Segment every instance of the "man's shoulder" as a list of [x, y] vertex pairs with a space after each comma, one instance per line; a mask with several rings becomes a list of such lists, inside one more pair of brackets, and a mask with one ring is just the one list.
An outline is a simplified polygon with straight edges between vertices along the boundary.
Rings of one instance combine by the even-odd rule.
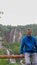
[[36, 39], [36, 37], [34, 36], [30, 36], [33, 38], [31, 39]]
[[23, 36], [22, 40], [23, 39], [26, 39], [27, 36]]

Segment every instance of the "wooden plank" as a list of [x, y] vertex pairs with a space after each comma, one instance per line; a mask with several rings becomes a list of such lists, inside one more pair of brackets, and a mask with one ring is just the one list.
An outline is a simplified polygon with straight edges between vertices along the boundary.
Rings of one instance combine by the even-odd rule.
[[0, 55], [0, 59], [5, 59], [16, 58], [14, 59], [19, 58], [24, 58], [24, 55], [20, 56], [22, 55]]

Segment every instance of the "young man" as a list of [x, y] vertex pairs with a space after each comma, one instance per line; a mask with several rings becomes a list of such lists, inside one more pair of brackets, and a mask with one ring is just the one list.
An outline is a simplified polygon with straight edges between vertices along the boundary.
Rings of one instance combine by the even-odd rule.
[[[27, 29], [26, 32], [26, 36], [23, 37], [22, 40], [20, 51], [22, 57], [22, 54], [26, 55], [25, 56], [25, 64], [27, 65], [31, 65], [30, 59], [30, 55], [32, 55], [33, 62], [32, 63], [33, 65], [37, 65], [37, 45], [36, 40], [34, 36], [32, 36], [32, 32], [31, 29]], [[34, 30], [34, 32], [35, 32], [35, 31]]]

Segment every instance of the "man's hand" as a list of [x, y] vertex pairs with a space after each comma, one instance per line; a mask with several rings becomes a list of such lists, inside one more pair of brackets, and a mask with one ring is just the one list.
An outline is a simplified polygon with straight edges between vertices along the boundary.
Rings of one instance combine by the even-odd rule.
[[19, 55], [22, 57], [25, 55], [21, 54]]
[[23, 56], [23, 54], [20, 54], [20, 56]]

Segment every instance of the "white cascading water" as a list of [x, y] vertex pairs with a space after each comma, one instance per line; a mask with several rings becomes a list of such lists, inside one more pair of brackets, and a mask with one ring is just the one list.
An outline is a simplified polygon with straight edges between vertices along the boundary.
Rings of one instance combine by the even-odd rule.
[[[16, 63], [16, 60], [14, 59], [10, 59], [10, 63]], [[10, 52], [7, 48], [7, 55], [10, 55]]]
[[15, 35], [14, 33], [13, 40], [13, 44], [15, 41]]
[[22, 33], [20, 31], [19, 33], [18, 42], [20, 42], [22, 37]]
[[15, 28], [13, 39], [13, 44], [15, 42], [16, 34], [16, 30]]

